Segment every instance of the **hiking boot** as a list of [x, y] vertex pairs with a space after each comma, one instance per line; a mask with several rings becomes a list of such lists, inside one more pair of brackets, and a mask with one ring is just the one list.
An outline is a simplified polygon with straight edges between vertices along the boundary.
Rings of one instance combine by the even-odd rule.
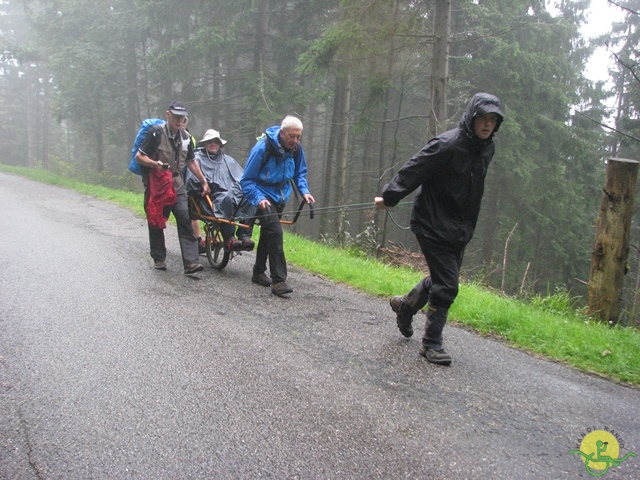
[[238, 251], [242, 250], [242, 247], [243, 243], [235, 237], [231, 237], [226, 241], [225, 245], [225, 249], [229, 251]]
[[166, 270], [166, 262], [163, 260], [158, 260], [154, 262], [154, 268], [157, 270], [162, 270], [162, 271]]
[[184, 274], [187, 275], [202, 271], [204, 269], [203, 265], [196, 263], [191, 263], [184, 266]]
[[409, 338], [413, 335], [413, 331], [412, 324], [413, 314], [403, 311], [404, 303], [404, 297], [400, 296], [395, 296], [390, 299], [390, 305], [392, 309], [396, 314], [396, 320], [398, 328], [400, 332], [404, 337]]
[[420, 349], [419, 354], [424, 357], [430, 362], [435, 364], [449, 366], [452, 362], [452, 358], [450, 354], [446, 352], [443, 348], [436, 350], [426, 347], [423, 345]]
[[198, 239], [198, 246], [199, 254], [201, 254], [201, 255], [206, 253], [206, 244], [205, 240], [200, 237]]
[[254, 273], [252, 276], [251, 281], [262, 286], [266, 286], [267, 287], [271, 286], [271, 281], [269, 277], [264, 272], [259, 274]]
[[288, 285], [286, 281], [282, 281], [274, 284], [271, 286], [271, 290], [274, 295], [281, 296], [293, 292], [293, 288]]
[[255, 242], [250, 238], [242, 238], [241, 241], [241, 250], [246, 251], [251, 251], [253, 250], [255, 246]]

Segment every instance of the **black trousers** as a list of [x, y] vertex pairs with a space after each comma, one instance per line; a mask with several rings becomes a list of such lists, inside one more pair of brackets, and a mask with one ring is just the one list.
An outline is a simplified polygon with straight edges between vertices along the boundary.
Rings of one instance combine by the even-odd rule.
[[443, 347], [443, 337], [442, 332], [447, 320], [448, 310], [457, 296], [459, 289], [459, 274], [464, 252], [464, 248], [457, 251], [428, 242], [423, 236], [417, 234], [417, 239], [429, 268], [430, 275], [419, 282], [405, 297], [405, 305], [415, 314], [428, 303], [429, 307], [426, 316], [425, 330], [422, 342], [424, 346], [431, 349], [438, 350]]
[[[239, 226], [237, 227], [234, 225], [220, 223], [220, 230], [223, 240], [227, 240], [235, 235], [239, 239], [247, 238], [251, 238], [252, 234], [252, 227], [246, 228]], [[243, 221], [239, 223], [244, 223]]]
[[414, 315], [429, 303], [436, 307], [448, 309], [457, 296], [459, 288], [459, 273], [464, 253], [464, 248], [456, 251], [428, 242], [423, 235], [416, 235], [417, 239], [430, 271], [430, 275], [419, 282], [405, 296], [404, 301], [410, 312]]
[[268, 206], [266, 209], [257, 209], [256, 216], [260, 223], [260, 233], [253, 273], [258, 274], [265, 273], [267, 269], [267, 262], [268, 260], [270, 276], [273, 284], [285, 281], [287, 277], [287, 268], [283, 245], [283, 230], [279, 220], [286, 204]]

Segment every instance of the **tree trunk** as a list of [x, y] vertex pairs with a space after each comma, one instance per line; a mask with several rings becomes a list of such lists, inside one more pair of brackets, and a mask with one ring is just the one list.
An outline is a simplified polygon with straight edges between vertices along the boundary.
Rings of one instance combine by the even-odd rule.
[[[255, 77], [257, 82], [255, 95], [256, 101], [259, 105], [263, 101], [265, 93], [265, 68], [268, 49], [269, 8], [269, 0], [260, 0], [255, 24], [254, 49], [254, 69]], [[256, 137], [260, 135], [264, 129], [260, 115], [256, 115], [253, 120], [254, 122], [254, 133]], [[258, 112], [264, 108], [258, 108], [258, 105], [254, 105], [255, 111]]]
[[[381, 195], [383, 186], [392, 178], [386, 173], [391, 163], [390, 156], [387, 152], [388, 134], [387, 121], [390, 109], [390, 93], [391, 89], [387, 88], [384, 93], [383, 101], [381, 103], [381, 119], [383, 120], [380, 126], [377, 159], [378, 157], [377, 175], [375, 191], [375, 196]], [[383, 247], [386, 242], [386, 229], [381, 227], [382, 219], [387, 217], [382, 209], [373, 209], [374, 215], [374, 222], [379, 232], [378, 240]], [[395, 39], [391, 39], [391, 47], [387, 54], [386, 61], [386, 73], [389, 78], [393, 78], [395, 64], [397, 59], [395, 53], [396, 43]], [[398, 22], [399, 16], [400, 4], [399, 0], [395, 0], [393, 7], [393, 19], [394, 23]]]
[[47, 80], [48, 76], [45, 72], [44, 76], [45, 80], [42, 86], [42, 91], [43, 95], [42, 100], [42, 107], [41, 120], [42, 124], [41, 135], [41, 140], [42, 144], [41, 151], [41, 162], [45, 169], [49, 169], [50, 164], [49, 160], [50, 148], [50, 128], [51, 130], [50, 121], [50, 103], [51, 89], [50, 84]]
[[428, 117], [428, 138], [432, 138], [446, 129], [446, 91], [448, 72], [449, 42], [450, 32], [451, 4], [451, 0], [436, 0], [435, 5], [434, 28], [435, 42], [434, 40], [431, 74], [430, 91], [431, 107]]
[[96, 144], [96, 149], [95, 153], [96, 157], [96, 173], [102, 173], [105, 169], [105, 153], [104, 130], [104, 119], [100, 97], [96, 96], [94, 100], [94, 104], [96, 115], [95, 121], [96, 123], [96, 128], [94, 133]]
[[[378, 127], [365, 133], [361, 160], [360, 175], [356, 172], [354, 176], [354, 183], [358, 184], [357, 193], [353, 191], [353, 195], [357, 195], [357, 203], [362, 204], [371, 202], [371, 206], [373, 207], [372, 199], [377, 196], [379, 191], [376, 175], [378, 160], [376, 156], [377, 147], [376, 142], [380, 135]], [[355, 213], [356, 217], [354, 232], [360, 233], [364, 231], [370, 221], [374, 219], [376, 208], [369, 210], [359, 210]]]
[[589, 314], [596, 315], [602, 320], [614, 324], [618, 323], [621, 311], [620, 300], [622, 296], [623, 278], [628, 269], [627, 261], [630, 237], [630, 230], [639, 162], [632, 160], [612, 158], [608, 160], [604, 192], [597, 220], [595, 244], [592, 254], [591, 269], [588, 287], [588, 299], [587, 310]]
[[[126, 39], [125, 44], [126, 46], [124, 51], [126, 56], [125, 64], [126, 66], [126, 87], [127, 91], [126, 118], [127, 138], [134, 140], [141, 122], [140, 113], [141, 109], [138, 94], [138, 64], [135, 39], [130, 37]], [[133, 33], [128, 34], [133, 36]]]
[[[337, 128], [341, 106], [343, 99], [342, 84], [339, 78], [335, 78], [334, 97], [328, 144], [324, 169], [323, 193], [322, 198], [325, 206], [333, 205], [332, 201], [333, 171], [333, 163], [335, 151], [335, 146], [337, 134]], [[327, 210], [323, 210], [320, 216], [320, 235], [327, 235], [332, 233], [332, 219], [328, 214]]]
[[[347, 73], [339, 80], [343, 85], [343, 100], [341, 104], [340, 119], [339, 119], [337, 140], [336, 145], [338, 170], [337, 173], [337, 194], [336, 199], [337, 205], [344, 205], [346, 200], [347, 176], [348, 143], [349, 135], [349, 118], [351, 87], [351, 74]], [[342, 238], [344, 231], [344, 211], [339, 211], [338, 228], [338, 237]]]
[[487, 186], [483, 200], [483, 209], [484, 217], [481, 224], [482, 225], [480, 238], [481, 250], [481, 260], [483, 265], [487, 266], [491, 265], [494, 259], [495, 246], [497, 243], [497, 237], [500, 227], [498, 215], [499, 207], [499, 193], [505, 179], [504, 179], [500, 168], [496, 165], [492, 174], [488, 175]]
[[27, 139], [26, 144], [27, 167], [32, 168], [37, 164], [37, 134], [36, 136], [37, 123], [36, 104], [38, 97], [37, 82], [33, 79], [37, 77], [34, 67], [27, 65], [25, 74], [26, 94], [26, 114], [27, 122], [26, 135]]
[[[219, 131], [223, 132], [229, 128], [229, 124], [226, 120], [230, 113], [222, 111], [221, 97], [222, 87], [221, 83], [222, 79], [220, 68], [221, 61], [219, 55], [213, 54], [210, 61], [211, 67], [211, 76], [212, 76], [210, 93], [212, 105], [210, 111], [209, 126], [215, 126]], [[206, 125], [205, 130], [211, 127], [207, 126]]]
[[147, 43], [146, 39], [143, 38], [142, 42], [142, 46], [141, 65], [142, 73], [141, 86], [142, 96], [144, 100], [144, 106], [140, 109], [144, 111], [143, 118], [147, 118], [151, 117], [151, 105], [149, 91], [149, 79], [148, 66]]

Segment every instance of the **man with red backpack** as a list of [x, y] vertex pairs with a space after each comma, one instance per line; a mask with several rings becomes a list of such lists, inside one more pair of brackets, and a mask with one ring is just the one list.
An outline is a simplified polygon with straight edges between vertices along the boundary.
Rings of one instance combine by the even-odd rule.
[[[149, 129], [136, 155], [136, 159], [142, 166], [142, 177], [145, 188], [145, 212], [151, 206], [150, 198], [154, 194], [151, 179], [154, 173], [165, 171], [171, 172], [176, 199], [175, 204], [165, 207], [167, 212], [171, 210], [176, 220], [185, 274], [192, 274], [203, 270], [203, 266], [199, 263], [198, 242], [193, 233], [188, 208], [188, 198], [184, 184], [183, 173], [185, 166], [202, 182], [204, 193], [209, 193], [209, 187], [194, 157], [193, 146], [189, 135], [185, 129], [188, 117], [186, 106], [181, 102], [173, 101], [166, 112], [166, 123], [155, 125]], [[163, 229], [149, 223], [150, 254], [154, 261], [154, 268], [166, 271], [166, 247]]]

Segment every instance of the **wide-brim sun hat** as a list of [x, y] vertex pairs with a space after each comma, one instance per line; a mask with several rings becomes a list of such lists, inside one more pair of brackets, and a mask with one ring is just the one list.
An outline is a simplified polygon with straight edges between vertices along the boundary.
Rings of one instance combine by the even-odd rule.
[[227, 142], [228, 141], [221, 139], [220, 134], [217, 130], [213, 129], [208, 129], [205, 133], [203, 137], [200, 141], [200, 143], [204, 143], [209, 141], [211, 140], [218, 139], [223, 147]]

